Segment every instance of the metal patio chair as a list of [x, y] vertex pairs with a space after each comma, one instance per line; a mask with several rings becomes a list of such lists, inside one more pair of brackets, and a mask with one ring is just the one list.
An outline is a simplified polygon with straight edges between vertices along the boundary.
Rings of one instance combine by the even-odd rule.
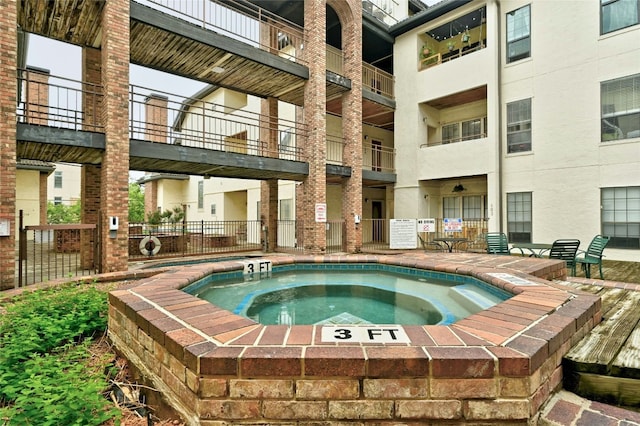
[[580, 240], [576, 239], [559, 239], [554, 241], [550, 250], [549, 251], [549, 259], [555, 259], [564, 260], [568, 269], [571, 271], [571, 275], [575, 277], [576, 269], [576, 257], [580, 243]]

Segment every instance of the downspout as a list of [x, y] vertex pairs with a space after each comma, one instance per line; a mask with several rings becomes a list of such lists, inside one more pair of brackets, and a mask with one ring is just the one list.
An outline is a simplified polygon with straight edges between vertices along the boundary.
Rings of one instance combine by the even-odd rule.
[[503, 216], [503, 175], [502, 171], [503, 161], [503, 147], [502, 143], [503, 135], [502, 97], [501, 74], [502, 74], [501, 63], [502, 42], [501, 33], [502, 24], [501, 23], [500, 0], [496, 0], [497, 14], [497, 91], [498, 113], [498, 129], [497, 133], [498, 139], [498, 168], [497, 172], [498, 176], [498, 192], [499, 196], [498, 201], [498, 209], [499, 231], [504, 233]]

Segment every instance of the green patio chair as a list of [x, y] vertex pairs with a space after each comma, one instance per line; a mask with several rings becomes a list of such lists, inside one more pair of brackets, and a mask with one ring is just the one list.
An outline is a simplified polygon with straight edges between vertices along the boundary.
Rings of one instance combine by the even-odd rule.
[[590, 270], [592, 265], [598, 265], [600, 275], [600, 279], [604, 279], [602, 268], [602, 264], [603, 252], [611, 237], [600, 235], [596, 235], [591, 242], [586, 252], [580, 253], [576, 260], [577, 264], [580, 264], [582, 269], [585, 273], [585, 277], [590, 278]]
[[575, 276], [576, 272], [576, 257], [580, 244], [580, 240], [576, 239], [559, 239], [554, 241], [550, 250], [549, 251], [549, 259], [555, 259], [564, 260], [568, 269], [570, 270], [572, 276]]
[[485, 240], [487, 249], [487, 253], [491, 254], [504, 255], [510, 255], [510, 250], [507, 237], [505, 233], [497, 232], [490, 232], [485, 234]]

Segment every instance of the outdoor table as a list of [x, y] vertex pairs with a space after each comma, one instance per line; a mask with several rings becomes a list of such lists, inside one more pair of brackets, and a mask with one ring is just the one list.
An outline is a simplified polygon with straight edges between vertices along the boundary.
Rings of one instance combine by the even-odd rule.
[[539, 258], [544, 256], [546, 252], [550, 250], [553, 244], [541, 243], [513, 243], [511, 248], [518, 249], [524, 257], [526, 255], [525, 250], [528, 252], [528, 257], [535, 257]]
[[432, 242], [441, 243], [441, 246], [446, 247], [450, 253], [456, 248], [460, 245], [469, 242], [470, 240], [466, 238], [458, 237], [440, 237], [438, 238], [434, 238]]

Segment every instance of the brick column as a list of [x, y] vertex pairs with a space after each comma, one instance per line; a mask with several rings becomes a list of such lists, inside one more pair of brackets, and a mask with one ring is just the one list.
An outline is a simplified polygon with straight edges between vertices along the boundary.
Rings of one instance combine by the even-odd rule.
[[26, 87], [26, 101], [25, 110], [26, 122], [30, 124], [43, 125], [48, 125], [49, 105], [49, 84], [50, 70], [33, 67], [28, 67], [25, 74], [27, 82]]
[[168, 97], [166, 96], [152, 93], [145, 100], [145, 123], [146, 127], [145, 132], [145, 136], [147, 141], [163, 143], [167, 143], [168, 102]]
[[[268, 251], [273, 251], [277, 244], [278, 220], [278, 179], [261, 180], [261, 219], [262, 226], [266, 226], [268, 232], [267, 237]], [[278, 157], [278, 100], [275, 98], [269, 98], [261, 101], [260, 136], [260, 141], [266, 148], [263, 154], [272, 157]]]
[[[93, 165], [83, 165], [81, 173], [81, 223], [86, 224], [98, 224], [99, 220], [101, 205], [100, 194], [101, 196], [101, 168]], [[96, 247], [93, 233], [88, 231], [83, 231], [81, 234], [81, 251], [81, 261], [84, 269], [91, 269], [100, 265], [94, 265], [94, 262], [101, 262], [95, 252]]]
[[17, 75], [17, 2], [13, 0], [2, 0], [0, 4], [0, 44], [2, 48], [2, 56], [0, 70], [0, 140], [0, 201], [0, 221], [9, 224], [9, 236], [0, 236], [0, 290], [13, 288], [15, 284], [16, 234], [16, 136]]
[[[343, 154], [344, 165], [351, 167], [351, 176], [342, 181], [342, 216], [345, 222], [345, 235], [343, 235], [344, 248], [347, 253], [359, 252], [362, 245], [362, 226], [354, 223], [355, 215], [362, 216], [362, 75], [362, 61], [361, 57], [362, 45], [362, 5], [360, 0], [342, 0], [340, 9], [336, 10], [342, 23], [342, 47], [344, 58], [344, 76], [351, 80], [351, 90], [342, 96], [342, 132], [345, 143]], [[347, 12], [342, 10], [349, 4], [351, 10]]]
[[[129, 87], [129, 0], [111, 0], [105, 3], [103, 11], [102, 76], [102, 85], [105, 96], [103, 100], [102, 120], [106, 139], [106, 147], [102, 162], [101, 177], [101, 212], [100, 223], [102, 240], [101, 245], [101, 258], [102, 272], [121, 271], [127, 269], [128, 259], [128, 183], [129, 161], [129, 121], [128, 117], [129, 107], [128, 91]], [[118, 217], [119, 227], [114, 239], [110, 237], [109, 226], [109, 217]]]
[[326, 31], [326, 11], [325, 0], [306, 0], [304, 4], [305, 24], [305, 37], [304, 58], [309, 68], [310, 76], [305, 86], [304, 101], [304, 116], [308, 131], [308, 138], [303, 144], [304, 154], [309, 164], [309, 175], [298, 188], [296, 202], [296, 214], [297, 220], [303, 220], [302, 239], [305, 254], [322, 254], [326, 252], [326, 236], [325, 223], [315, 223], [315, 203], [326, 203], [326, 47], [325, 39]]
[[47, 212], [48, 182], [48, 173], [44, 172], [40, 172], [39, 175], [39, 225], [47, 225]]
[[[100, 50], [88, 47], [83, 47], [82, 53], [83, 109], [83, 129], [89, 131], [102, 129], [103, 96], [101, 95], [102, 73], [102, 56]], [[81, 224], [100, 224], [101, 197], [101, 167], [93, 165], [83, 165], [81, 172]], [[101, 262], [99, 256], [95, 253], [97, 236], [89, 232], [81, 232], [81, 261], [84, 269], [90, 269], [96, 266], [99, 271], [99, 265], [94, 265], [94, 262]], [[101, 230], [97, 229], [96, 233]]]
[[149, 214], [157, 211], [158, 204], [157, 200], [158, 192], [158, 182], [155, 180], [145, 182], [144, 194], [145, 214], [145, 218], [148, 218]]

